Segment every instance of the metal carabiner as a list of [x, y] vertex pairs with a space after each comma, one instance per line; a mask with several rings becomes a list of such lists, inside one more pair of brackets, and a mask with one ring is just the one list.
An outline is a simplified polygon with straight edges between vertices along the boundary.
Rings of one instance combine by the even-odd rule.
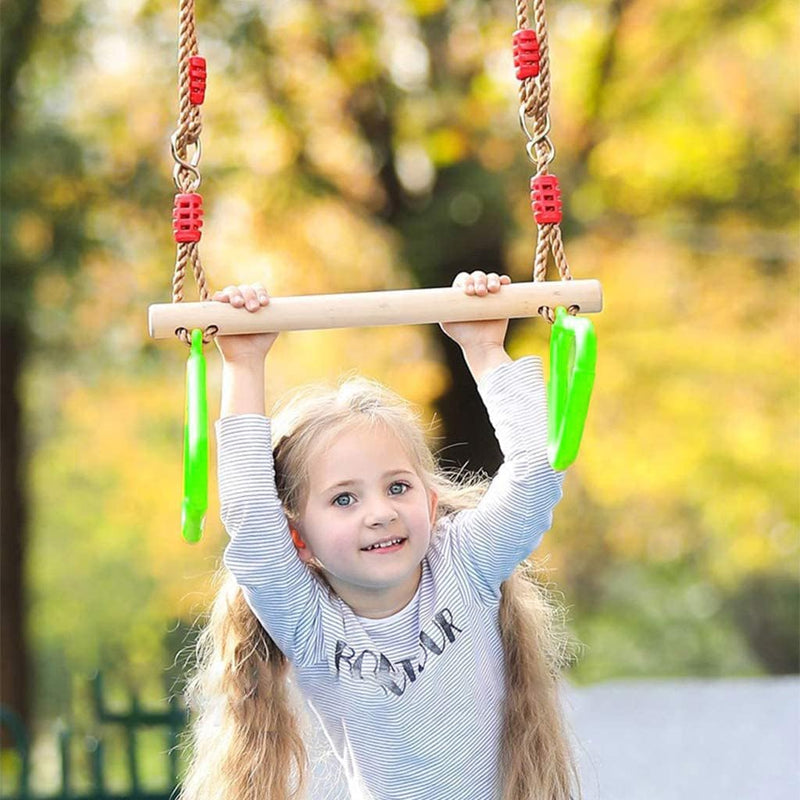
[[593, 325], [588, 318], [569, 315], [564, 307], [557, 307], [555, 320], [551, 329], [550, 352], [550, 376], [548, 386], [548, 457], [553, 470], [564, 470], [574, 461], [577, 455], [586, 419], [596, 371], [597, 343]]
[[208, 412], [206, 385], [206, 363], [203, 351], [203, 331], [195, 328], [191, 333], [191, 342], [186, 375], [186, 408], [184, 432], [184, 493], [181, 524], [183, 538], [188, 542], [198, 542], [201, 537], [208, 504], [208, 471], [209, 467]]

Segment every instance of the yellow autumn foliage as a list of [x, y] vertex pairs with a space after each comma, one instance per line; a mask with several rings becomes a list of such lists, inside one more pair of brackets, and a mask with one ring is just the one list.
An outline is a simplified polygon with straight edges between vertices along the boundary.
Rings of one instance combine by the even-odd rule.
[[[788, 44], [799, 39], [795, 9], [785, 0], [718, 19], [714, 4], [633, 3], [612, 32], [609, 8], [597, 3], [550, 3], [554, 138], [567, 215], [563, 231], [573, 276], [603, 281], [606, 309], [594, 319], [600, 343], [597, 379], [583, 444], [546, 547], [558, 578], [612, 587], [619, 567], [645, 572], [666, 564], [692, 571], [689, 598], [734, 592], [755, 574], [795, 574], [798, 559], [799, 401], [796, 110], [797, 63]], [[42, 5], [48, 34], [26, 79], [23, 105], [42, 126], [57, 125], [80, 142], [88, 176], [84, 184], [50, 174], [42, 210], [17, 215], [8, 231], [17, 253], [42, 259], [56, 240], [57, 221], [76, 205], [87, 208], [87, 242], [78, 274], [44, 270], [36, 279], [29, 326], [41, 348], [23, 387], [30, 441], [30, 627], [38, 652], [86, 669], [125, 653], [133, 670], [145, 674], [158, 661], [161, 635], [175, 616], [191, 623], [208, 603], [210, 579], [224, 544], [212, 488], [205, 541], [191, 548], [179, 539], [184, 349], [179, 343], [147, 340], [146, 305], [170, 301], [174, 253], [169, 230], [172, 196], [168, 140], [176, 110], [172, 5], [168, 2], [99, 4], [85, 21], [85, 56], [60, 75], [59, 52], [50, 45], [76, 5], [49, 1]], [[391, 199], [381, 171], [392, 166], [414, 214], [431, 209], [438, 181], [476, 163], [503, 186], [509, 210], [504, 243], [507, 269], [517, 281], [529, 277], [535, 237], [527, 193], [531, 166], [525, 157], [509, 48], [513, 8], [419, 0], [406, 4], [224, 3], [202, 11], [200, 39], [213, 61], [204, 120], [202, 169], [206, 211], [201, 253], [211, 287], [260, 280], [276, 295], [413, 287], [402, 226], [388, 223]], [[279, 337], [269, 365], [269, 400], [302, 383], [359, 371], [384, 381], [431, 413], [450, 382], [435, 327], [297, 333]], [[547, 354], [547, 331], [540, 320], [516, 326], [512, 352]], [[444, 206], [459, 225], [481, 224], [482, 205], [462, 186]], [[209, 347], [209, 393], [213, 415], [220, 393], [218, 360]], [[384, 150], [365, 136], [361, 123], [391, 127]], [[609, 71], [598, 84], [600, 54], [612, 47]], [[625, 621], [601, 619], [596, 630], [624, 629]], [[442, 242], [434, 235], [422, 244], [440, 258]], [[403, 182], [403, 153], [419, 173]], [[592, 675], [625, 670], [601, 664]]]

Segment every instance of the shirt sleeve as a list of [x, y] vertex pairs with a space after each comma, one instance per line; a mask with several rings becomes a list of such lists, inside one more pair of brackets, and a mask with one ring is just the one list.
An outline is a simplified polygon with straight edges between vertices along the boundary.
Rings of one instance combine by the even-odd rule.
[[223, 561], [242, 588], [249, 605], [267, 631], [291, 661], [302, 661], [309, 657], [319, 619], [321, 585], [298, 557], [290, 536], [287, 522], [276, 488], [269, 419], [261, 415], [246, 414], [221, 418], [216, 425], [218, 444], [218, 475], [221, 519], [230, 537]]
[[500, 584], [510, 576], [516, 566], [538, 547], [544, 534], [552, 525], [553, 509], [562, 496], [563, 473], [552, 470], [547, 453], [547, 406], [541, 359], [534, 357], [527, 357], [497, 367], [484, 376], [478, 386], [503, 455], [504, 461], [477, 507], [457, 514], [445, 522], [455, 556], [461, 560], [471, 585], [487, 600], [498, 597]]

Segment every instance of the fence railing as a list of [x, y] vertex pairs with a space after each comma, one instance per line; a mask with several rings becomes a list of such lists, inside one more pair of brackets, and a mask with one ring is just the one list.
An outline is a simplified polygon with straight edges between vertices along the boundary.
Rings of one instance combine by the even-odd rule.
[[[3, 786], [0, 795], [4, 800], [168, 800], [175, 795], [179, 785], [178, 766], [178, 747], [180, 735], [186, 724], [186, 711], [170, 693], [165, 708], [155, 711], [144, 708], [135, 692], [130, 692], [128, 709], [123, 712], [111, 710], [106, 701], [102, 674], [98, 673], [91, 679], [91, 694], [94, 723], [97, 727], [96, 734], [84, 738], [89, 764], [89, 789], [74, 791], [72, 748], [75, 733], [62, 722], [57, 733], [60, 768], [60, 787], [52, 794], [33, 794], [31, 787], [31, 744], [29, 735], [18, 716], [11, 711], [0, 707], [0, 724], [9, 731], [19, 762], [15, 787]], [[156, 791], [144, 788], [140, 763], [140, 734], [144, 729], [164, 729], [164, 753], [167, 775], [164, 788]], [[105, 737], [108, 726], [121, 730], [123, 735], [128, 789], [121, 792], [108, 790]]]

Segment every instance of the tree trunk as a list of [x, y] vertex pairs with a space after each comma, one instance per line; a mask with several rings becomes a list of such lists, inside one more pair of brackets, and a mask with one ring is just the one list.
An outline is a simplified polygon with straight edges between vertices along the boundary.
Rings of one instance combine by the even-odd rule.
[[[16, 712], [28, 728], [30, 721], [30, 669], [25, 629], [25, 548], [27, 529], [22, 413], [18, 395], [23, 366], [27, 353], [28, 331], [23, 317], [25, 290], [30, 288], [29, 270], [22, 264], [8, 264], [9, 243], [4, 243], [4, 293], [0, 326], [0, 675], [0, 703]], [[39, 15], [40, 0], [3, 3], [3, 15], [0, 84], [0, 137], [6, 159], [12, 153], [17, 127], [16, 83], [20, 70], [29, 59], [33, 43], [41, 22]], [[13, 214], [13, 204], [9, 204], [3, 185], [3, 214]], [[1, 747], [10, 745], [6, 731], [2, 731]]]
[[[379, 174], [385, 200], [379, 216], [402, 236], [403, 254], [418, 285], [423, 288], [449, 286], [460, 271], [478, 270], [504, 272], [503, 244], [509, 216], [499, 179], [472, 161], [460, 162], [440, 171], [431, 195], [420, 208], [415, 207], [416, 201], [406, 196], [397, 176], [392, 146], [394, 122], [392, 115], [392, 88], [383, 80], [362, 89], [353, 104], [354, 116], [365, 138], [371, 145], [381, 166]], [[439, 452], [447, 466], [467, 466], [492, 473], [501, 463], [500, 451], [474, 383], [458, 347], [441, 335], [451, 383], [435, 404], [443, 422], [445, 443]], [[473, 222], [467, 226], [454, 221], [451, 211], [453, 202], [465, 196], [479, 209]]]
[[[24, 624], [25, 595], [24, 586], [26, 524], [27, 520], [22, 445], [22, 430], [21, 409], [18, 396], [19, 379], [25, 356], [25, 335], [17, 324], [3, 322], [0, 343], [0, 369], [2, 373], [0, 384], [0, 481], [2, 488], [0, 503], [0, 654], [0, 704], [15, 711], [27, 726], [30, 711], [28, 678], [29, 664]], [[4, 737], [3, 746], [8, 744]]]

